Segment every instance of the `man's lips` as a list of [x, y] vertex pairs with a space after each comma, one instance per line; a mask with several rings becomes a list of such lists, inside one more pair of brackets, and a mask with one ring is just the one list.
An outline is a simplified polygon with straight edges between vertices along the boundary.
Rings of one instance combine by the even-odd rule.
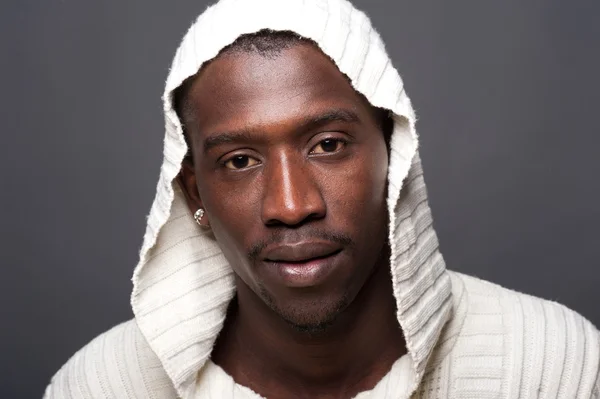
[[323, 284], [336, 272], [340, 265], [340, 259], [339, 255], [343, 250], [343, 246], [337, 243], [313, 240], [291, 243], [279, 243], [269, 246], [262, 252], [261, 257], [266, 267], [265, 272], [285, 287], [292, 288], [299, 288], [314, 287]]
[[281, 243], [267, 247], [263, 252], [263, 258], [265, 262], [282, 263], [305, 263], [314, 260], [327, 257], [338, 253], [342, 249], [339, 244], [323, 241], [303, 241], [305, 242], [289, 243], [285, 244]]

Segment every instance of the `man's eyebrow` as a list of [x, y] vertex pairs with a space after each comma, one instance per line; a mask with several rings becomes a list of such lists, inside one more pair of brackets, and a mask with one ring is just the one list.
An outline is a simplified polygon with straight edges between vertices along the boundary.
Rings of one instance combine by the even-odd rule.
[[[304, 120], [300, 122], [300, 126], [296, 130], [303, 132], [313, 130], [333, 122], [359, 123], [360, 119], [354, 111], [340, 108], [327, 111], [323, 113], [308, 117]], [[206, 155], [211, 149], [221, 145], [238, 142], [247, 142], [257, 140], [252, 130], [243, 130], [213, 134], [206, 138], [203, 143], [203, 151]]]
[[358, 116], [354, 111], [347, 109], [339, 108], [341, 109], [337, 109], [329, 110], [324, 113], [313, 116], [308, 118], [301, 123], [300, 129], [304, 131], [312, 130], [325, 125], [329, 123], [336, 122], [356, 123], [360, 122], [360, 118]]
[[221, 145], [231, 143], [246, 141], [252, 141], [253, 137], [250, 131], [244, 130], [239, 130], [241, 131], [227, 132], [213, 134], [206, 138], [203, 143], [203, 150], [204, 154], [208, 153], [212, 149]]

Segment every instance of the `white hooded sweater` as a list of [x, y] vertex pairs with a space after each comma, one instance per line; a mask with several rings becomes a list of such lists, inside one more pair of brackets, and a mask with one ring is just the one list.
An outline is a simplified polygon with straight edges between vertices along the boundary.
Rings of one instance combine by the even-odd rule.
[[235, 293], [233, 273], [214, 238], [196, 225], [174, 180], [187, 149], [172, 101], [173, 90], [242, 34], [256, 32], [262, 29], [288, 30], [313, 40], [372, 105], [390, 110], [394, 120], [388, 175], [389, 240], [391, 249], [390, 268], [397, 308], [397, 319], [403, 331], [408, 351], [373, 390], [361, 393], [356, 398], [600, 398], [600, 334], [586, 319], [561, 305], [519, 293], [471, 277], [448, 271], [438, 248], [420, 162], [415, 127], [415, 115], [401, 79], [368, 17], [345, 0], [222, 0], [204, 12], [188, 31], [176, 52], [163, 96], [166, 131], [163, 160], [156, 196], [149, 215], [139, 262], [134, 272], [131, 303], [135, 318], [99, 336], [74, 355], [54, 376], [46, 390], [45, 399], [86, 398], [190, 399], [194, 398], [255, 399], [260, 397], [249, 389], [239, 385], [209, 358], [225, 319], [227, 306]]

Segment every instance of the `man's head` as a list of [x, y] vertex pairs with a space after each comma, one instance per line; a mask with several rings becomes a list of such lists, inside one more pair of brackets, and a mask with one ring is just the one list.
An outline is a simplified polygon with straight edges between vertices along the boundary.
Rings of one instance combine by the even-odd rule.
[[192, 212], [201, 207], [224, 254], [239, 279], [238, 283], [244, 284], [285, 320], [302, 329], [315, 329], [329, 323], [352, 302], [382, 258], [387, 235], [386, 184], [388, 161], [387, 139], [391, 132], [391, 123], [386, 113], [371, 106], [364, 97], [354, 90], [345, 75], [311, 42], [291, 33], [263, 31], [243, 36], [205, 65], [175, 93], [175, 106], [184, 125], [190, 153], [182, 168], [179, 180]]

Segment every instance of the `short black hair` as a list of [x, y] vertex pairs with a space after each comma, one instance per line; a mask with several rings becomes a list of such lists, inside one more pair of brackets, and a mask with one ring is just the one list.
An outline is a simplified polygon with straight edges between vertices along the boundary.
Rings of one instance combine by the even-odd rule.
[[[254, 33], [240, 35], [236, 40], [229, 45], [224, 47], [213, 60], [227, 54], [246, 53], [254, 53], [266, 58], [276, 58], [282, 51], [297, 45], [311, 45], [318, 49], [320, 47], [312, 40], [299, 35], [292, 31], [277, 31], [269, 29], [263, 29]], [[181, 123], [188, 150], [186, 157], [191, 157], [191, 148], [189, 138], [185, 126], [185, 122], [191, 110], [189, 106], [188, 96], [195, 79], [199, 75], [203, 68], [209, 64], [212, 60], [203, 64], [199, 71], [195, 74], [185, 79], [183, 83], [173, 91], [173, 107]], [[383, 109], [375, 108], [380, 121], [380, 127], [389, 149], [389, 143], [393, 129], [393, 120], [389, 111]], [[361, 92], [359, 95], [364, 98]], [[369, 103], [367, 99], [364, 100]]]

